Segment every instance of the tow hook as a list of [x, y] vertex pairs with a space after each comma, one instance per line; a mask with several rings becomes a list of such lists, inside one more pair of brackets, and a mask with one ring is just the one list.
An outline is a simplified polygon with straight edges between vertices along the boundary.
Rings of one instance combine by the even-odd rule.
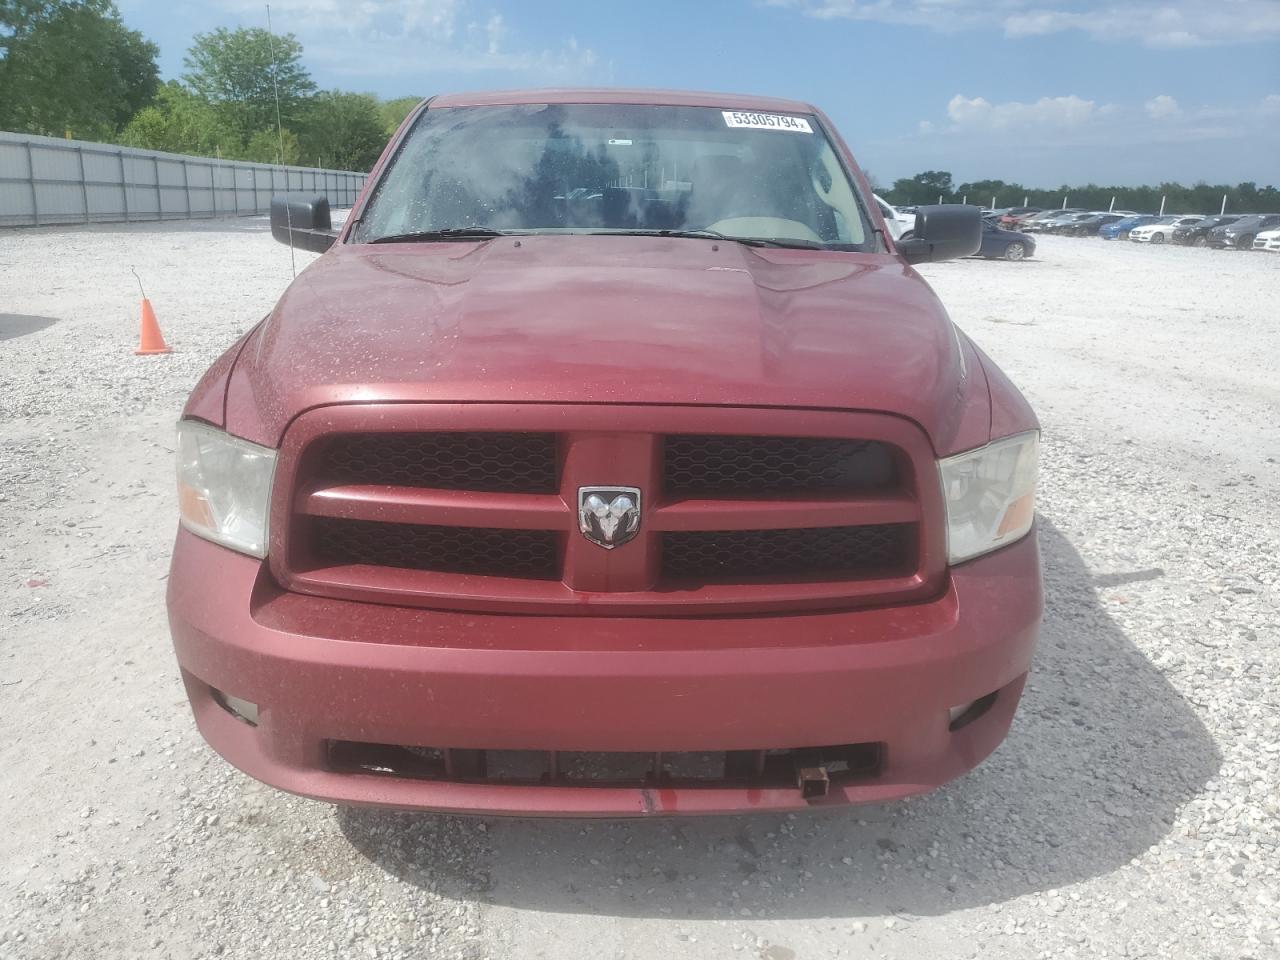
[[817, 799], [827, 796], [830, 782], [826, 765], [812, 765], [810, 766], [798, 766], [797, 771], [797, 785], [804, 800]]

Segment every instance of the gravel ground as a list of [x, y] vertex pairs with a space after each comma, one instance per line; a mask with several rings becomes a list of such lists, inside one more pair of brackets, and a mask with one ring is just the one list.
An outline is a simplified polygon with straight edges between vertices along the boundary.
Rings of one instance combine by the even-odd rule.
[[[953, 315], [1025, 390], [1044, 420], [1041, 541], [1047, 566], [1047, 615], [1038, 660], [1010, 739], [979, 771], [924, 799], [813, 816], [610, 823], [487, 821], [336, 810], [260, 787], [210, 753], [194, 730], [172, 659], [163, 612], [163, 584], [173, 527], [172, 422], [202, 368], [267, 309], [289, 280], [289, 252], [272, 243], [262, 220], [0, 232], [0, 823], [0, 958], [233, 957], [753, 958], [1280, 958], [1280, 507], [1279, 329], [1280, 257], [1046, 237], [1034, 262], [957, 262], [925, 268]], [[139, 270], [175, 354], [135, 358], [137, 287], [128, 266]]]

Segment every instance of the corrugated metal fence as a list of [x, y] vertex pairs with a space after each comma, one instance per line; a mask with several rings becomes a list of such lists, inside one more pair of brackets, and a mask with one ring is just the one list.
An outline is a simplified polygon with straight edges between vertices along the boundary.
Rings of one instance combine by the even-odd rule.
[[361, 173], [195, 157], [95, 143], [0, 132], [0, 226], [142, 221], [201, 218], [267, 213], [272, 194], [292, 190], [327, 194], [332, 207], [351, 207], [367, 176]]

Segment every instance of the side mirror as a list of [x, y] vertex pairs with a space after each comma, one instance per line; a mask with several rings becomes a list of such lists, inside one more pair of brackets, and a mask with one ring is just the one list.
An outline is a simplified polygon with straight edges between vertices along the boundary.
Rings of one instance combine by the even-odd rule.
[[271, 201], [270, 216], [272, 235], [279, 242], [298, 248], [321, 253], [327, 251], [336, 240], [337, 232], [333, 230], [328, 199], [323, 195], [288, 193], [274, 196]]
[[898, 241], [895, 245], [898, 253], [910, 263], [934, 262], [973, 255], [981, 246], [983, 224], [978, 207], [963, 205], [932, 205], [917, 208], [915, 227], [911, 238]]

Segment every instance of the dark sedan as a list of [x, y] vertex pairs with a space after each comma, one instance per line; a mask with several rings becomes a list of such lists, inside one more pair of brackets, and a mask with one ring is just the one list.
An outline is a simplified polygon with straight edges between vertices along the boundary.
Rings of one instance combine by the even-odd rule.
[[1045, 211], [1030, 215], [1020, 221], [1019, 226], [1023, 232], [1048, 232], [1049, 226], [1087, 212], [1079, 208], [1065, 208], [1060, 210]]
[[1232, 248], [1246, 250], [1251, 250], [1257, 233], [1280, 226], [1280, 214], [1267, 214], [1265, 215], [1245, 215], [1232, 223], [1218, 226], [1208, 232], [1207, 241], [1209, 246], [1219, 248]]
[[981, 247], [975, 256], [990, 259], [1004, 259], [1012, 261], [1019, 261], [1033, 255], [1035, 251], [1035, 240], [1027, 234], [1003, 229], [989, 222], [984, 222]]
[[1057, 229], [1052, 231], [1066, 235], [1083, 237], [1097, 236], [1101, 227], [1114, 223], [1126, 218], [1126, 215], [1113, 213], [1094, 213], [1067, 222]]
[[1231, 224], [1240, 219], [1240, 215], [1222, 215], [1208, 217], [1194, 224], [1175, 228], [1172, 235], [1173, 243], [1203, 247], [1207, 245], [1209, 232], [1218, 227]]

